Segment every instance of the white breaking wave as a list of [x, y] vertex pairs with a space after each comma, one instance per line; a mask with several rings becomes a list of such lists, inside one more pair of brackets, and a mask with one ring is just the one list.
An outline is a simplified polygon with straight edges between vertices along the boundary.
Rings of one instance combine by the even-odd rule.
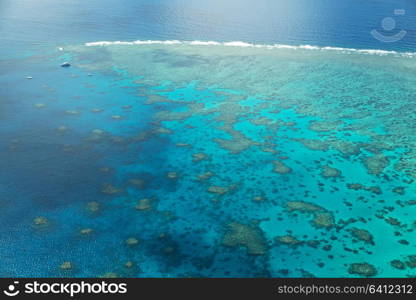
[[135, 41], [102, 41], [85, 43], [85, 45], [90, 47], [97, 46], [124, 45], [150, 45], [154, 44], [165, 45], [185, 45], [208, 46], [217, 46], [240, 47], [275, 49], [291, 49], [296, 50], [301, 49], [308, 50], [331, 51], [340, 51], [346, 53], [359, 53], [373, 55], [391, 55], [407, 57], [416, 57], [416, 52], [403, 52], [375, 49], [357, 49], [353, 48], [331, 47], [324, 47], [308, 45], [301, 45], [297, 46], [281, 44], [255, 44], [239, 41], [224, 42], [210, 41], [197, 41], [199, 40], [191, 41], [167, 40], [137, 40]]

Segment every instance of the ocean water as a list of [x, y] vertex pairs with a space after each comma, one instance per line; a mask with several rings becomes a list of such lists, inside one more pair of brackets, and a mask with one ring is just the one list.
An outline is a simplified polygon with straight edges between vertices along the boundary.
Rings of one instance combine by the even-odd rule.
[[[5, 277], [357, 277], [412, 277], [416, 275], [415, 221], [416, 203], [416, 7], [412, 1], [313, 0], [277, 1], [214, 1], [186, 0], [60, 1], [2, 0], [0, 4], [0, 178], [2, 215], [0, 219], [0, 276]], [[370, 34], [375, 29], [386, 37], [405, 30], [405, 37], [393, 43], [381, 42]], [[395, 29], [387, 30], [382, 25], [388, 16], [396, 20]], [[67, 69], [59, 66], [65, 60], [72, 64]]]

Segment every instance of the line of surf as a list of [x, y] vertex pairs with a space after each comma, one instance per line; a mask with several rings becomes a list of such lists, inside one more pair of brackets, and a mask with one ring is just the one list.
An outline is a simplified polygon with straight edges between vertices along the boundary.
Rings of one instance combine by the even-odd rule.
[[362, 49], [338, 47], [305, 45], [298, 45], [298, 46], [282, 44], [255, 44], [239, 41], [224, 42], [210, 41], [197, 41], [199, 40], [191, 41], [169, 40], [137, 40], [135, 41], [101, 41], [85, 43], [85, 46], [92, 47], [118, 45], [184, 45], [207, 46], [216, 46], [239, 47], [254, 48], [277, 49], [290, 49], [297, 50], [301, 49], [306, 50], [331, 51], [338, 51], [350, 53], [359, 53], [373, 55], [392, 55], [408, 57], [416, 57], [416, 52], [401, 52], [388, 50], [374, 49]]

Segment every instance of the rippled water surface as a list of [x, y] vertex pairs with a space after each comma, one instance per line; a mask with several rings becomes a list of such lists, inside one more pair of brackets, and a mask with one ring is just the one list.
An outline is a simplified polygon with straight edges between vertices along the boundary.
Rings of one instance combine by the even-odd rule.
[[[209, 1], [60, 1], [5, 0], [0, 3], [0, 187], [2, 191], [0, 227], [0, 276], [85, 277], [302, 277], [416, 276], [415, 226], [416, 198], [416, 93], [415, 4], [411, 1], [325, 1]], [[373, 38], [370, 32], [375, 28], [385, 35], [393, 33], [381, 30], [381, 19], [392, 15], [397, 21], [394, 31], [405, 30], [407, 36], [395, 43], [383, 43]], [[394, 9], [405, 9], [405, 15], [394, 15]], [[59, 66], [65, 60], [72, 64], [67, 69]]]

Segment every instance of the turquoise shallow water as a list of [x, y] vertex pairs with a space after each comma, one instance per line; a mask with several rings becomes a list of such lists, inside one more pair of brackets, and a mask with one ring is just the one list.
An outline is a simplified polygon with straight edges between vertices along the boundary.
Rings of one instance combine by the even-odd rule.
[[[251, 10], [252, 2], [202, 3], [198, 0], [148, 1], [63, 1], [58, 4], [48, 1], [5, 1], [0, 2], [0, 180], [2, 213], [0, 220], [0, 277], [7, 277], [329, 277], [412, 277], [416, 275], [415, 221], [416, 199], [416, 131], [415, 127], [416, 71], [414, 3], [409, 1], [344, 0], [335, 4], [326, 0], [304, 1], [256, 1], [257, 10]], [[382, 43], [370, 37], [370, 32], [397, 8], [406, 9], [406, 16], [396, 16], [397, 28], [407, 30], [406, 38], [396, 43]], [[70, 68], [59, 67], [64, 60], [72, 63]]]
[[[42, 55], [35, 55], [1, 67], [10, 71], [1, 81], [14, 89], [6, 89], [2, 112], [3, 126], [0, 130], [3, 140], [1, 151], [3, 169], [10, 171], [1, 174], [3, 215], [2, 219], [1, 276], [16, 276], [247, 277], [276, 277], [413, 276], [415, 264], [414, 224], [416, 163], [414, 126], [415, 60], [413, 56], [396, 54], [376, 55], [348, 51], [268, 48], [215, 45], [162, 44], [88, 46], [74, 45]], [[59, 61], [70, 60], [73, 65], [68, 69], [59, 68]], [[18, 92], [19, 99], [7, 95]]]

